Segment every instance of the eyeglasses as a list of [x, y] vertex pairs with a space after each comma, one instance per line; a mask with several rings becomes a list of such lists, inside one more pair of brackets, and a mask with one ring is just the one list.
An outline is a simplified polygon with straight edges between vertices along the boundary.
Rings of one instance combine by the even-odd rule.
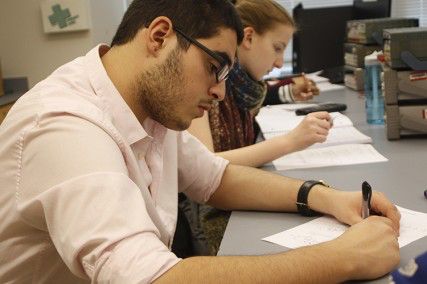
[[216, 78], [216, 82], [219, 83], [227, 79], [229, 73], [231, 69], [231, 67], [228, 60], [221, 55], [211, 50], [196, 40], [192, 38], [184, 33], [179, 29], [175, 27], [174, 26], [174, 30], [188, 41], [201, 49], [217, 61], [220, 65], [216, 69], [215, 74]]

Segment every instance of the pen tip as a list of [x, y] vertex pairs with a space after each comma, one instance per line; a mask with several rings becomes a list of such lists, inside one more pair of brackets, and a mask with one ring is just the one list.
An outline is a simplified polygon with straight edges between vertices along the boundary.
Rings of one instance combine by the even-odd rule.
[[371, 188], [370, 184], [366, 181], [365, 180], [362, 184], [362, 187], [367, 188]]
[[364, 181], [362, 184], [362, 192], [363, 200], [368, 201], [368, 203], [371, 197], [372, 191], [371, 187], [367, 181]]

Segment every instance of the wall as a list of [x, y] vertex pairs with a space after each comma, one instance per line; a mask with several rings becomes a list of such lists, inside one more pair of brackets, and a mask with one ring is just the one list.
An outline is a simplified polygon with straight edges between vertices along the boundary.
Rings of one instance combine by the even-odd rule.
[[41, 0], [0, 0], [0, 55], [3, 73], [3, 77], [28, 77], [30, 86], [31, 87], [44, 78], [61, 65], [79, 56], [83, 55], [99, 42], [109, 43], [116, 30], [124, 11], [124, 0], [87, 0], [90, 9], [92, 28], [88, 31], [54, 34], [44, 34], [42, 24], [40, 6]]
[[125, 0], [90, 0], [90, 5], [92, 21], [92, 45], [96, 45], [99, 43], [105, 43], [110, 44], [113, 37], [123, 16], [124, 12], [127, 8], [128, 5]]

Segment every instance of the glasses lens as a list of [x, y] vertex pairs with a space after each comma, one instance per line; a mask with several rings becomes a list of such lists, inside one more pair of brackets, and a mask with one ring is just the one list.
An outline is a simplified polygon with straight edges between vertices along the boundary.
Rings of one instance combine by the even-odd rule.
[[218, 83], [223, 81], [227, 79], [230, 69], [230, 67], [226, 64], [225, 64], [218, 70], [217, 75], [217, 79]]

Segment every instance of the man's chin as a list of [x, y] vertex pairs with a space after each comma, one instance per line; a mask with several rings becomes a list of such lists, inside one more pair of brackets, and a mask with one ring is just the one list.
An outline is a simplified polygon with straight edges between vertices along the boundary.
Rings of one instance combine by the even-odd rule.
[[167, 128], [176, 131], [182, 131], [186, 130], [190, 127], [191, 123], [191, 121], [189, 122], [179, 121], [176, 121], [167, 123], [162, 124]]

